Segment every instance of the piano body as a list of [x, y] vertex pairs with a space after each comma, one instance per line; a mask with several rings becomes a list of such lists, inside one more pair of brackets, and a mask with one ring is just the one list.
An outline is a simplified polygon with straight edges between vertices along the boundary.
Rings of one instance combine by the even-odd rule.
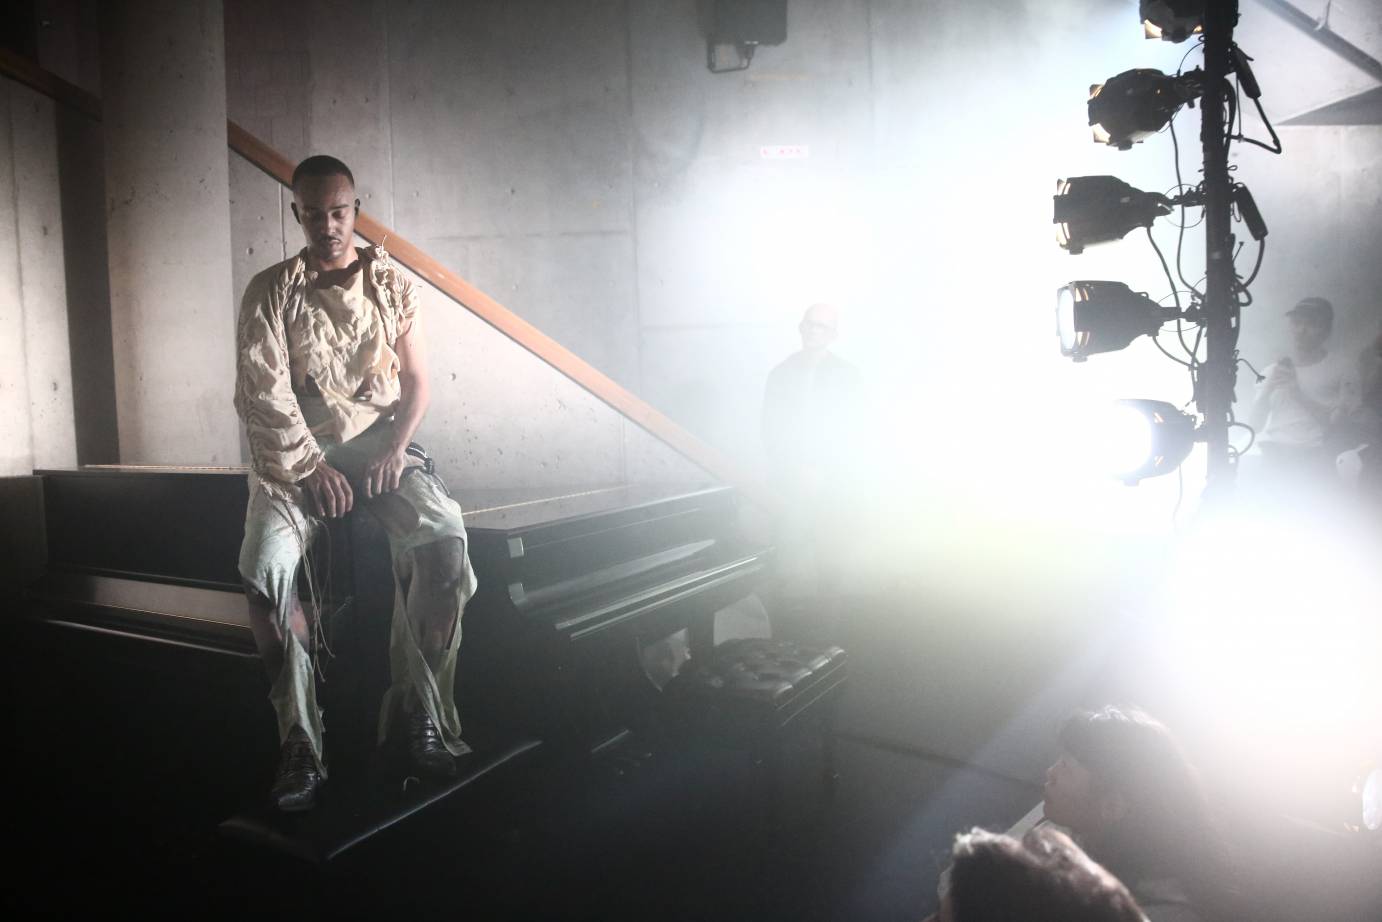
[[[737, 498], [733, 489], [620, 486], [572, 492], [460, 490], [480, 590], [465, 611], [457, 693], [466, 732], [482, 756], [507, 753], [484, 771], [499, 770], [516, 751], [526, 756], [541, 748], [543, 760], [581, 760], [634, 732], [657, 735], [657, 687], [642, 670], [641, 654], [651, 644], [685, 630], [694, 653], [712, 644], [714, 612], [751, 593], [767, 566], [767, 548], [746, 543], [738, 534]], [[221, 740], [199, 754], [198, 778], [221, 776], [211, 799], [222, 809], [268, 778], [276, 749], [266, 676], [257, 658], [236, 568], [247, 493], [243, 470], [108, 467], [41, 472], [48, 563], [41, 577], [28, 588], [18, 643], [37, 683], [71, 693], [67, 709], [100, 704], [110, 740], [125, 740], [126, 760], [159, 759], [164, 743], [187, 745], [200, 734]], [[392, 578], [383, 536], [355, 515], [359, 525], [333, 528], [326, 658], [322, 691], [334, 787], [350, 786], [352, 760], [368, 760], [378, 696], [387, 683], [387, 624], [392, 601]], [[440, 795], [423, 789], [411, 803], [380, 806], [329, 820], [315, 834], [315, 858], [329, 858]], [[176, 740], [140, 739], [141, 726], [170, 726], [183, 727]], [[122, 699], [129, 686], [145, 689], [136, 699]]]

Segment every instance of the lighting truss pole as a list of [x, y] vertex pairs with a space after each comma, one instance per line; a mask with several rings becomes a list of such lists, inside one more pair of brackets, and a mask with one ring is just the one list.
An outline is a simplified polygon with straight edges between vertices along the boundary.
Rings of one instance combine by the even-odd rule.
[[1229, 450], [1228, 432], [1236, 375], [1236, 277], [1233, 261], [1234, 236], [1231, 229], [1232, 183], [1229, 174], [1224, 114], [1229, 84], [1233, 30], [1238, 15], [1237, 0], [1207, 0], [1204, 27], [1204, 89], [1201, 101], [1206, 240], [1206, 277], [1204, 303], [1206, 358], [1199, 370], [1195, 398], [1203, 420], [1202, 433], [1208, 449], [1207, 490], [1216, 495], [1231, 488], [1235, 469]]

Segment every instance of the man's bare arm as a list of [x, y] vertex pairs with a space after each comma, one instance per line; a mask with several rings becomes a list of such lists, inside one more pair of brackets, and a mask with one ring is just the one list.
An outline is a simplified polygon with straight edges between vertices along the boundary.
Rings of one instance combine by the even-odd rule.
[[393, 347], [400, 361], [400, 378], [401, 396], [393, 421], [393, 436], [385, 451], [366, 466], [365, 475], [366, 496], [372, 497], [397, 489], [407, 464], [406, 449], [421, 423], [429, 404], [430, 396], [425, 350], [422, 341], [420, 327], [421, 317], [416, 317], [408, 331], [397, 339]]

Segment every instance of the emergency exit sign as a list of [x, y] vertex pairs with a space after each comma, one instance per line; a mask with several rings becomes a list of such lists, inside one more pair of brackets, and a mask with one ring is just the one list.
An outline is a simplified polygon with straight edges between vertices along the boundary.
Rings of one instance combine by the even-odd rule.
[[760, 147], [760, 158], [766, 160], [784, 160], [805, 159], [809, 158], [809, 145], [769, 145]]

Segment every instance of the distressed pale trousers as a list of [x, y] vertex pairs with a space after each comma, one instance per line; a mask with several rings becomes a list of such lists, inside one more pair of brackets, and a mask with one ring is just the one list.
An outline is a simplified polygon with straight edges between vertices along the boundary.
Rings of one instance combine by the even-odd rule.
[[[328, 462], [351, 480], [355, 509], [378, 517], [390, 542], [395, 588], [390, 637], [391, 684], [380, 706], [379, 742], [383, 741], [411, 693], [437, 726], [444, 744], [453, 756], [470, 751], [461, 738], [461, 723], [454, 700], [455, 670], [461, 639], [461, 618], [465, 604], [474, 594], [478, 584], [470, 563], [461, 507], [452, 499], [439, 477], [422, 469], [409, 469], [397, 490], [368, 500], [357, 485], [366, 462], [377, 452], [389, 429], [377, 426], [344, 444], [324, 445]], [[306, 513], [297, 503], [273, 494], [251, 473], [244, 536], [238, 568], [247, 585], [269, 601], [284, 646], [283, 665], [270, 690], [270, 700], [276, 712], [280, 739], [284, 740], [295, 725], [304, 729], [323, 774], [323, 727], [311, 656], [290, 628], [299, 568], [324, 522]], [[462, 573], [454, 588], [454, 617], [450, 639], [431, 668], [418, 642], [419, 600], [437, 588], [415, 585], [415, 550], [428, 544], [453, 538], [461, 543]]]

